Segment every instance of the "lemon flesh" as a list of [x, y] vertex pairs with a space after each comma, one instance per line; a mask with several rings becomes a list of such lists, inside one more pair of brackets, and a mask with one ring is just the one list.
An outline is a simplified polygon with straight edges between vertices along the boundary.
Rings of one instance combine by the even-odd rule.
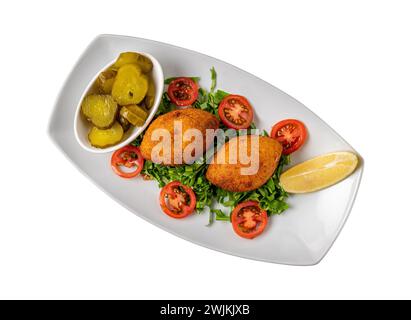
[[306, 193], [320, 190], [335, 184], [349, 176], [356, 168], [358, 164], [358, 158], [354, 153], [348, 152], [335, 152], [316, 157], [307, 161], [301, 163], [289, 169], [280, 175], [280, 183], [284, 190], [290, 193]]

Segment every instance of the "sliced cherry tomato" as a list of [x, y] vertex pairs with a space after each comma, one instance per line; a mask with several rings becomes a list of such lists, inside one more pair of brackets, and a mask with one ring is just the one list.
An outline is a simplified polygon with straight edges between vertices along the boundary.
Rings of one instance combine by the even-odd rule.
[[190, 187], [186, 186], [181, 183], [177, 181], [173, 181], [168, 184], [161, 190], [160, 197], [160, 204], [162, 209], [165, 213], [171, 217], [179, 219], [186, 217], [191, 214], [195, 210], [196, 204], [196, 197], [193, 191]]
[[198, 96], [198, 85], [191, 78], [185, 77], [181, 77], [173, 80], [169, 85], [168, 90], [168, 94], [170, 99], [175, 105], [180, 106], [188, 106], [195, 102]]
[[225, 125], [230, 128], [238, 130], [241, 129], [247, 129], [251, 124], [253, 120], [253, 109], [248, 101], [245, 97], [238, 95], [229, 95], [221, 101], [219, 105], [218, 112], [220, 118]]
[[[136, 176], [140, 173], [143, 168], [144, 164], [144, 159], [138, 147], [128, 145], [114, 152], [111, 159], [111, 165], [114, 172], [121, 177], [126, 178], [132, 178]], [[129, 169], [133, 168], [133, 171], [123, 171], [121, 168], [122, 166]]]
[[294, 119], [287, 119], [281, 121], [273, 126], [271, 133], [271, 137], [275, 139], [281, 143], [283, 147], [283, 154], [287, 155], [297, 150], [305, 143], [307, 136], [307, 131], [305, 125], [301, 121]]
[[237, 205], [232, 213], [231, 219], [234, 231], [241, 237], [249, 239], [253, 239], [259, 235], [263, 232], [267, 224], [268, 218], [266, 211], [260, 208], [259, 203], [255, 201], [247, 201]]

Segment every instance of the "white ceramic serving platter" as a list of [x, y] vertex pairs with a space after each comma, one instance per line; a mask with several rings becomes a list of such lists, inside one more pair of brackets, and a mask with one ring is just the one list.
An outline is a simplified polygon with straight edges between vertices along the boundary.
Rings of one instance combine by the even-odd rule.
[[208, 214], [195, 214], [183, 220], [171, 219], [161, 211], [158, 201], [159, 190], [156, 183], [138, 178], [131, 180], [121, 179], [113, 173], [110, 167], [110, 154], [94, 154], [86, 151], [78, 144], [74, 136], [73, 123], [76, 108], [85, 88], [101, 68], [117, 57], [119, 53], [126, 51], [146, 52], [156, 57], [163, 67], [164, 77], [179, 76], [201, 76], [200, 85], [206, 88], [210, 87], [210, 76], [209, 69], [214, 66], [218, 75], [218, 88], [246, 96], [254, 107], [257, 127], [269, 130], [274, 123], [285, 118], [298, 118], [305, 123], [309, 131], [309, 137], [305, 146], [299, 151], [292, 155], [292, 164], [332, 151], [354, 151], [352, 147], [322, 120], [302, 104], [268, 83], [231, 65], [211, 57], [185, 49], [162, 43], [138, 38], [109, 35], [100, 35], [92, 42], [81, 57], [66, 81], [58, 98], [50, 121], [49, 132], [52, 139], [65, 155], [87, 176], [91, 179], [104, 191], [118, 202], [140, 217], [180, 237], [211, 249], [247, 258], [270, 262], [295, 265], [312, 265], [320, 262], [332, 245], [342, 228], [352, 207], [359, 186], [363, 168], [362, 160], [356, 171], [348, 178], [336, 185], [315, 193], [300, 195], [291, 195], [289, 199], [290, 208], [284, 213], [270, 219], [266, 231], [256, 239], [248, 240], [236, 236], [230, 223], [218, 221], [208, 228]]

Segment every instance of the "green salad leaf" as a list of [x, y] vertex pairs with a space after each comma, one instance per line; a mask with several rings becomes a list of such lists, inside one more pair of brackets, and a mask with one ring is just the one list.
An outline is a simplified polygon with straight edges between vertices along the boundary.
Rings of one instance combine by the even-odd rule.
[[179, 181], [183, 184], [192, 188], [196, 195], [196, 209], [200, 212], [206, 207], [210, 207], [212, 203], [214, 191], [214, 186], [205, 178], [205, 174], [207, 167], [205, 158], [201, 158], [191, 165], [185, 165], [174, 167], [169, 167], [154, 163], [150, 161], [145, 161], [144, 167], [142, 173], [149, 176], [157, 181], [160, 188], [161, 188], [171, 181]]
[[211, 74], [211, 85], [210, 92], [213, 93], [216, 87], [217, 83], [217, 75], [214, 67], [213, 66], [210, 70]]
[[[207, 167], [207, 159], [205, 155], [193, 163], [174, 167], [169, 167], [154, 163], [150, 161], [145, 161], [144, 167], [141, 173], [157, 181], [160, 188], [164, 187], [168, 183], [172, 181], [179, 181], [183, 184], [192, 188], [196, 195], [196, 209], [199, 214], [209, 207], [209, 226], [215, 221], [230, 221], [230, 215], [223, 211], [231, 212], [241, 201], [252, 200], [258, 201], [261, 207], [266, 210], [268, 215], [280, 214], [288, 208], [287, 199], [288, 195], [279, 184], [279, 178], [284, 166], [288, 164], [290, 160], [290, 156], [282, 156], [275, 172], [271, 178], [262, 186], [258, 189], [247, 192], [229, 192], [213, 185], [205, 178]], [[194, 108], [198, 108], [211, 113], [218, 117], [218, 108], [219, 104], [229, 93], [222, 90], [215, 90], [217, 81], [217, 75], [214, 67], [210, 70], [212, 78], [210, 92], [200, 87], [198, 99], [193, 105]], [[161, 102], [155, 117], [174, 110], [175, 106], [170, 100], [166, 91], [162, 96]], [[253, 129], [257, 128], [253, 122], [249, 129], [242, 132], [237, 130], [237, 134], [248, 134]], [[143, 135], [140, 135], [132, 144], [136, 146], [140, 146]], [[269, 136], [268, 132], [264, 130], [259, 133], [264, 136]], [[165, 80], [165, 84], [170, 83], [174, 78], [169, 78]], [[194, 81], [198, 82], [200, 77], [191, 77]], [[219, 128], [228, 129], [225, 125], [221, 123]], [[220, 209], [216, 208], [217, 203], [225, 209]]]

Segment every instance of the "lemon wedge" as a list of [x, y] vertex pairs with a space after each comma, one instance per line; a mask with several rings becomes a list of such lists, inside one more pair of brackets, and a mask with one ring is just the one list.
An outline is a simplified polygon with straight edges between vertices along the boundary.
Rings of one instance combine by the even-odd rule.
[[289, 169], [280, 175], [280, 183], [284, 190], [290, 193], [306, 193], [316, 191], [328, 187], [337, 183], [349, 176], [354, 171], [358, 164], [358, 158], [354, 153], [348, 152], [335, 152], [316, 157], [307, 161], [301, 163]]

